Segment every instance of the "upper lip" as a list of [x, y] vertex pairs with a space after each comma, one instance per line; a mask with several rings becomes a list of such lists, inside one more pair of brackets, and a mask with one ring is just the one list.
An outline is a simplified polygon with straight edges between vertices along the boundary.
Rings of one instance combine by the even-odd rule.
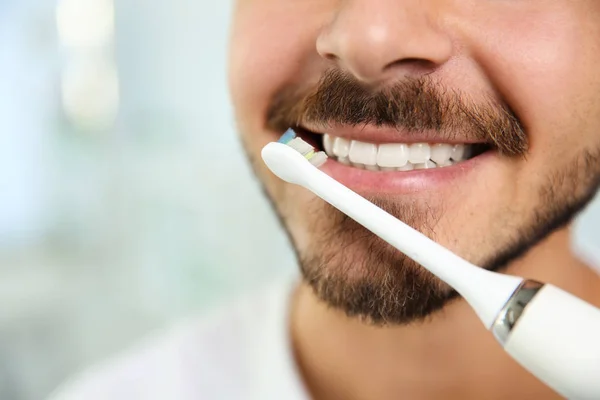
[[464, 132], [455, 132], [428, 130], [418, 131], [413, 131], [398, 129], [391, 127], [380, 127], [372, 125], [362, 125], [356, 126], [336, 124], [319, 125], [306, 123], [299, 125], [300, 128], [313, 133], [322, 134], [326, 133], [332, 136], [345, 138], [345, 139], [378, 144], [381, 143], [436, 143], [459, 144], [464, 144], [487, 143], [480, 139], [475, 139], [467, 137]]

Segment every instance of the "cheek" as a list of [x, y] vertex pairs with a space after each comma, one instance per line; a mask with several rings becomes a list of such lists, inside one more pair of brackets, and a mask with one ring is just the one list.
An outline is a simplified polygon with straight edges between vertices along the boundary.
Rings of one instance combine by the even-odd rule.
[[574, 151], [579, 145], [590, 145], [581, 138], [592, 138], [587, 133], [599, 123], [594, 120], [598, 114], [598, 96], [600, 85], [596, 67], [600, 61], [600, 32], [598, 28], [598, 6], [585, 1], [544, 2], [544, 8], [534, 1], [530, 4], [515, 4], [513, 10], [496, 11], [494, 17], [482, 18], [485, 24], [474, 25], [479, 30], [478, 41], [474, 46], [476, 56], [498, 91], [508, 102], [525, 125], [530, 137], [532, 159], [543, 154], [554, 155], [550, 150], [569, 144]]
[[239, 123], [243, 125], [243, 131], [255, 131], [263, 128], [265, 112], [273, 95], [284, 85], [299, 78], [299, 74], [305, 71], [316, 54], [315, 45], [319, 28], [327, 14], [326, 1], [305, 1], [295, 2], [275, 0], [246, 0], [240, 2], [236, 10], [231, 37], [229, 81], [231, 92]]

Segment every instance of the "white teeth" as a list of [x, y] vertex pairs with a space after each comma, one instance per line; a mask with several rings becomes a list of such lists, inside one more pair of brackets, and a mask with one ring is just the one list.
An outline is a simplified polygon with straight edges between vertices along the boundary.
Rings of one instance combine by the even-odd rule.
[[350, 142], [349, 140], [338, 137], [334, 139], [332, 151], [337, 157], [344, 158], [348, 157], [349, 153], [350, 146]]
[[348, 157], [339, 157], [337, 161], [345, 165], [350, 165], [350, 161], [349, 161]]
[[325, 152], [330, 156], [334, 155], [333, 150], [333, 141], [334, 141], [333, 137], [328, 134], [324, 134], [323, 137], [323, 144]]
[[464, 160], [465, 156], [465, 145], [461, 144], [453, 145], [451, 157], [453, 161], [460, 161]]
[[431, 146], [431, 155], [430, 159], [437, 164], [442, 164], [450, 160], [451, 156], [452, 156], [453, 146], [448, 144], [436, 144]]
[[409, 162], [414, 164], [423, 163], [430, 159], [431, 155], [431, 149], [429, 145], [425, 143], [416, 143], [409, 146], [410, 155], [409, 153]]
[[430, 169], [435, 168], [438, 166], [433, 161], [429, 160], [428, 160], [424, 163], [414, 164], [414, 168], [415, 170], [424, 169]]
[[407, 165], [397, 168], [397, 171], [410, 171], [414, 169], [414, 165], [410, 163], [405, 164]]
[[442, 163], [438, 163], [437, 166], [440, 167], [446, 167], [451, 166], [455, 164], [455, 162], [451, 160], [448, 160]]
[[328, 156], [333, 157], [339, 162], [346, 165], [350, 165], [356, 168], [372, 171], [382, 171], [386, 172], [397, 171], [406, 171], [447, 167], [470, 158], [472, 151], [472, 145], [458, 144], [454, 145], [441, 143], [435, 144], [421, 143], [407, 144], [397, 143], [375, 144], [346, 139], [323, 134], [323, 147]]
[[404, 166], [408, 162], [409, 154], [409, 150], [407, 145], [403, 144], [395, 143], [390, 144], [383, 144], [379, 145], [377, 156], [377, 165], [383, 167], [392, 168], [396, 168]]
[[349, 158], [352, 163], [358, 163], [366, 165], [371, 165], [373, 166], [377, 164], [377, 145], [369, 143], [361, 142], [353, 140], [351, 143], [349, 153]]

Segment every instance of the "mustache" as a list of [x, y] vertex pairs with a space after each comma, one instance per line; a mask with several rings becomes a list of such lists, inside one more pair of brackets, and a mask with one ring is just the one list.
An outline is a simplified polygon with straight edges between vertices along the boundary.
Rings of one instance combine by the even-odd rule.
[[451, 90], [429, 77], [407, 78], [380, 89], [370, 88], [360, 82], [350, 74], [338, 69], [330, 69], [325, 72], [317, 84], [307, 89], [291, 85], [280, 90], [273, 98], [267, 113], [267, 128], [274, 131], [284, 131], [291, 127], [297, 127], [308, 123], [323, 126], [334, 124], [354, 126], [372, 125], [378, 127], [385, 127], [412, 133], [435, 131], [441, 140], [472, 141], [483, 142], [493, 146], [503, 155], [512, 156], [525, 156], [529, 147], [529, 142], [523, 126], [513, 111], [506, 105], [489, 98], [476, 102], [466, 95], [457, 90]]

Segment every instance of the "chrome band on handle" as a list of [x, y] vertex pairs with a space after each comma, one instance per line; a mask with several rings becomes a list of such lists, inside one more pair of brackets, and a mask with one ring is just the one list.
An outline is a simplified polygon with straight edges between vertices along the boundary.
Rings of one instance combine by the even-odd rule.
[[501, 311], [490, 329], [500, 344], [504, 346], [508, 339], [512, 330], [517, 323], [527, 306], [530, 302], [545, 284], [531, 280], [524, 280], [518, 288], [514, 292]]

